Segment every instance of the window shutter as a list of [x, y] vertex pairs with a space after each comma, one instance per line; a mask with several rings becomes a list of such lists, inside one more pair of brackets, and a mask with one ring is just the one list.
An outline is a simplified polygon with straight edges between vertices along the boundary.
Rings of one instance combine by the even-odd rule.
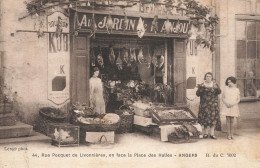
[[174, 85], [175, 89], [174, 98], [174, 103], [177, 104], [185, 104], [186, 102], [186, 45], [185, 40], [181, 39], [174, 39], [174, 68], [173, 66], [174, 72]]
[[73, 36], [73, 51], [71, 55], [71, 79], [72, 83], [71, 88], [71, 93], [72, 103], [78, 102], [83, 103], [87, 103], [88, 106], [89, 102], [89, 88], [90, 68], [90, 61], [89, 55], [90, 36], [88, 35], [86, 36]]

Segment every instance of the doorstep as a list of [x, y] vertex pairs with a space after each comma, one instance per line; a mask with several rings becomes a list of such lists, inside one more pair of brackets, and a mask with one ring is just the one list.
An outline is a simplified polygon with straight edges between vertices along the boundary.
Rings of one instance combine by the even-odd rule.
[[32, 135], [31, 136], [23, 137], [12, 138], [0, 139], [0, 144], [18, 143], [21, 142], [27, 142], [42, 141], [50, 141], [51, 139], [51, 138], [44, 135], [40, 133], [36, 132], [33, 131]]
[[33, 131], [33, 126], [26, 124], [25, 124], [21, 122], [17, 122], [16, 125], [10, 126], [1, 126], [0, 129], [0, 144], [7, 143], [21, 142], [34, 141], [49, 140], [50, 138], [46, 136], [39, 133]]

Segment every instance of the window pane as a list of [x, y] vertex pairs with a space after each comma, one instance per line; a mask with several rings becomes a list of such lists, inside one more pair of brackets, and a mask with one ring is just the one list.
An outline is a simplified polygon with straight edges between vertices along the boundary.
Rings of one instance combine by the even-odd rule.
[[245, 59], [237, 59], [237, 77], [240, 78], [245, 78], [246, 76], [246, 72]]
[[256, 38], [256, 26], [255, 22], [247, 22], [247, 39], [250, 40], [255, 40]]
[[240, 91], [240, 95], [241, 97], [245, 97], [244, 90], [244, 80], [237, 80], [237, 87], [238, 87]]
[[256, 72], [255, 59], [247, 59], [246, 63], [247, 67], [246, 66], [247, 70], [246, 68], [247, 72], [247, 78], [252, 78], [256, 76], [256, 74], [255, 76]]
[[237, 58], [246, 58], [246, 41], [242, 40], [237, 40]]
[[260, 59], [257, 59], [256, 64], [256, 77], [259, 78], [260, 78]]
[[249, 80], [247, 80], [247, 96], [256, 96], [256, 92], [257, 90], [253, 79]]
[[247, 46], [247, 58], [256, 58], [256, 42], [254, 41], [248, 41]]
[[236, 21], [236, 39], [239, 40], [246, 40], [246, 22], [244, 21]]
[[257, 28], [257, 40], [260, 40], [260, 22], [256, 22]]

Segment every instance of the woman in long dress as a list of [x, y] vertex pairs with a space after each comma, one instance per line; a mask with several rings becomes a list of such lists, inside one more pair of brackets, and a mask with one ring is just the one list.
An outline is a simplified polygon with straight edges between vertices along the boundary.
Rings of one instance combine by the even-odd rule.
[[213, 82], [213, 77], [212, 73], [209, 72], [205, 74], [204, 78], [204, 82], [198, 86], [198, 91], [197, 89], [196, 95], [200, 97], [200, 103], [198, 117], [198, 123], [201, 124], [204, 133], [203, 138], [208, 138], [208, 129], [210, 129], [210, 138], [215, 139], [216, 139], [216, 136], [214, 135], [215, 127], [217, 130], [221, 130], [221, 128], [219, 110], [218, 95], [222, 92], [217, 84], [218, 83]]
[[96, 113], [101, 114], [105, 114], [105, 104], [103, 96], [103, 87], [102, 82], [100, 78], [98, 78], [99, 73], [99, 69], [96, 67], [95, 66], [93, 76], [91, 77], [89, 83], [90, 81], [90, 107], [92, 107]]

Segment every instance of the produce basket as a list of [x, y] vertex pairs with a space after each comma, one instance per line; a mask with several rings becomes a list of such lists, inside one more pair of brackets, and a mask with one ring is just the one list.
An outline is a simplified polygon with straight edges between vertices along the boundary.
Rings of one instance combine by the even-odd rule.
[[150, 113], [149, 108], [151, 107], [147, 104], [137, 102], [131, 105], [131, 106], [134, 110], [135, 115], [141, 116], [144, 117], [150, 117]]
[[195, 137], [185, 136], [185, 138], [179, 138], [171, 134], [168, 136], [168, 141], [175, 144], [186, 143], [193, 143], [198, 141], [199, 139], [199, 137]]
[[51, 123], [63, 123], [67, 121], [67, 116], [64, 112], [63, 114], [59, 109], [56, 109], [48, 107], [44, 107], [39, 110], [39, 115], [37, 123], [35, 127], [35, 130], [46, 135], [47, 135], [47, 128], [50, 122]]
[[[87, 117], [89, 118], [82, 117], [78, 117], [74, 124], [78, 125], [79, 126], [85, 130], [83, 131], [94, 132], [99, 132], [114, 131], [119, 127], [120, 119], [121, 118], [117, 115], [110, 113], [106, 114], [102, 114], [97, 117], [93, 118]], [[108, 117], [107, 119], [106, 116], [110, 116], [113, 115], [117, 117], [116, 122], [110, 122]]]
[[176, 128], [175, 127], [175, 131], [169, 135], [168, 136], [168, 140], [169, 142], [178, 144], [179, 143], [188, 143], [197, 142], [199, 140], [199, 136], [200, 134], [198, 130], [190, 123], [184, 122], [183, 124]]
[[190, 109], [186, 107], [178, 107], [174, 106], [170, 107], [156, 107], [156, 106], [150, 109], [150, 114], [154, 122], [160, 125], [173, 124], [179, 123], [178, 124], [185, 122], [195, 123], [197, 122], [197, 118], [196, 117]]
[[39, 111], [39, 114], [40, 116], [45, 118], [49, 120], [52, 120], [57, 122], [61, 121], [62, 122], [67, 119], [67, 115], [58, 109], [56, 109], [48, 107], [43, 107], [45, 108], [41, 108]]
[[129, 133], [133, 132], [133, 128], [134, 114], [131, 109], [123, 105], [123, 106], [120, 107], [119, 110], [116, 110], [115, 113], [120, 116], [120, 121], [118, 129], [117, 128], [116, 133]]
[[79, 122], [77, 122], [73, 124], [80, 126], [80, 141], [81, 143], [85, 143], [86, 137], [86, 132], [106, 132], [113, 131], [113, 132], [117, 130], [119, 126], [119, 122], [112, 124], [102, 124], [101, 122], [98, 124], [86, 124]]
[[75, 123], [82, 128], [86, 133], [86, 131], [89, 132], [100, 132], [115, 131], [117, 130], [119, 126], [119, 122], [112, 124], [101, 124], [103, 123], [97, 124], [84, 124], [79, 122]]

